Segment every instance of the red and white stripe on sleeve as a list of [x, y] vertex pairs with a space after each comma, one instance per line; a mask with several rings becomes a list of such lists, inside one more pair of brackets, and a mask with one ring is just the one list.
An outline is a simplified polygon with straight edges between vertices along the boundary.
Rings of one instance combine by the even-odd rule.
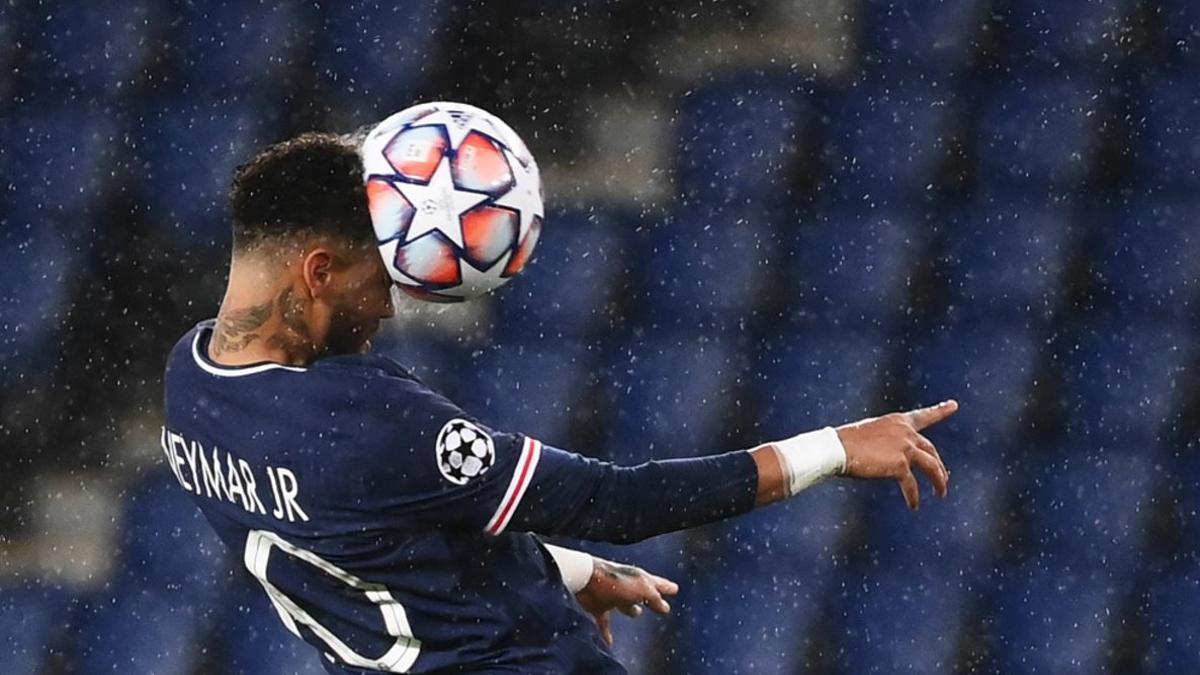
[[507, 489], [500, 503], [485, 527], [486, 534], [495, 536], [501, 534], [507, 526], [531, 482], [539, 460], [542, 448], [542, 444], [538, 440], [526, 437], [524, 445]]

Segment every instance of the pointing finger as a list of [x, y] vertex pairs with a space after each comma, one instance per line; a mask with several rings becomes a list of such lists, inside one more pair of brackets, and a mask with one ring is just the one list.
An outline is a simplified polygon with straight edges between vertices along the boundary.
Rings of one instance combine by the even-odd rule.
[[919, 431], [942, 421], [958, 411], [958, 403], [952, 399], [933, 406], [912, 410], [906, 413], [913, 428]]

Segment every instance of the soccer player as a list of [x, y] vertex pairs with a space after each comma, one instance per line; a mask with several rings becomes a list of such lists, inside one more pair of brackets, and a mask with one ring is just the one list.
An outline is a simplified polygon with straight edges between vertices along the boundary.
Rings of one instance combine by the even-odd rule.
[[174, 346], [166, 366], [163, 450], [181, 488], [190, 492], [213, 527], [262, 585], [286, 627], [318, 649], [330, 673], [406, 672], [621, 673], [589, 611], [604, 623], [608, 610], [646, 604], [662, 612], [675, 586], [663, 578], [542, 543], [535, 534], [624, 543], [731, 517], [788, 497], [826, 476], [895, 479], [911, 509], [918, 506], [917, 470], [944, 496], [950, 478], [935, 448], [919, 431], [953, 414], [955, 402], [814, 431], [742, 451], [621, 467], [544, 445], [534, 438], [487, 427], [386, 357], [371, 354], [369, 339], [393, 310], [388, 276], [375, 246], [358, 152], [352, 143], [336, 135], [309, 134], [266, 148], [237, 171], [232, 189], [233, 251], [227, 290], [217, 316], [194, 327]]

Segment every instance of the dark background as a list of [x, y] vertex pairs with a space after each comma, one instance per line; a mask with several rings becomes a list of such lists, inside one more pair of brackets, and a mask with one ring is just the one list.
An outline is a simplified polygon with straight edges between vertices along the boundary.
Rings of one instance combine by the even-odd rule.
[[544, 170], [549, 213], [533, 266], [494, 296], [458, 309], [405, 308], [380, 345], [490, 423], [622, 463], [744, 447], [818, 426], [956, 395], [964, 412], [935, 435], [954, 477], [950, 499], [907, 514], [894, 486], [834, 484], [739, 521], [606, 552], [682, 581], [675, 617], [618, 624], [618, 653], [637, 672], [1194, 672], [1200, 669], [1196, 432], [1196, 299], [1199, 270], [1200, 11], [1186, 0], [699, 2], [160, 2], [117, 3], [0, 2], [0, 395], [0, 573], [0, 661], [5, 672], [289, 672], [317, 666], [305, 647], [290, 643], [259, 595], [208, 538], [206, 528], [166, 489], [156, 464], [160, 373], [167, 349], [196, 321], [214, 315], [223, 287], [229, 240], [225, 195], [231, 169], [260, 146], [311, 129], [349, 131], [423, 99], [463, 100], [499, 114], [522, 134]]

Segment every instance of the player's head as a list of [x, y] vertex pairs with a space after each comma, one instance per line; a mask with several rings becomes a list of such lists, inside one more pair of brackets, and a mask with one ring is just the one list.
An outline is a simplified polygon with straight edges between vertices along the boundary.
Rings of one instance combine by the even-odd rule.
[[323, 353], [359, 352], [377, 329], [380, 320], [392, 314], [390, 281], [375, 244], [362, 172], [362, 163], [355, 144], [341, 136], [327, 133], [308, 133], [265, 148], [236, 171], [231, 192], [233, 220], [233, 258], [235, 267], [244, 260], [267, 277], [258, 282], [292, 290], [287, 297], [294, 307], [282, 314], [305, 324], [298, 327]]

